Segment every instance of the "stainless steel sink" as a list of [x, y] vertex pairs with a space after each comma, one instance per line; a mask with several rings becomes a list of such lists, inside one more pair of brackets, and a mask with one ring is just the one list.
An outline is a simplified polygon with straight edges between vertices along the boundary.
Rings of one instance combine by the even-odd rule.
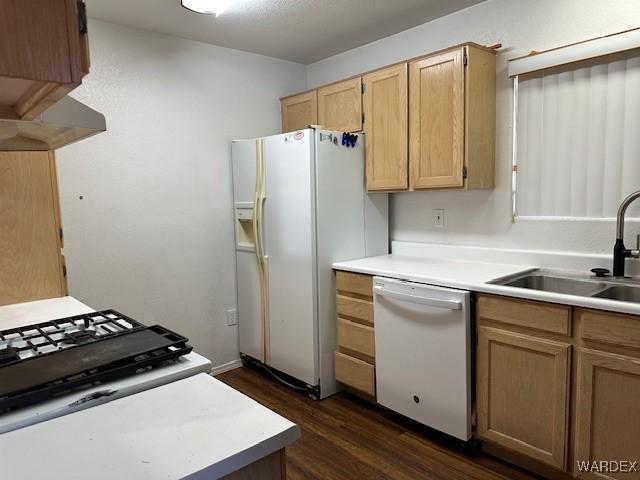
[[613, 300], [625, 302], [640, 303], [640, 279], [636, 278], [611, 277], [599, 278], [592, 276], [567, 272], [558, 272], [542, 270], [534, 270], [526, 273], [494, 280], [488, 283], [499, 285], [562, 294]]
[[607, 287], [605, 283], [561, 277], [549, 276], [541, 274], [529, 274], [518, 278], [495, 283], [502, 285], [543, 291], [563, 294], [583, 296], [591, 296]]
[[623, 285], [618, 285], [616, 286], [612, 286], [592, 296], [594, 297], [628, 302], [640, 303], [640, 287], [635, 287]]

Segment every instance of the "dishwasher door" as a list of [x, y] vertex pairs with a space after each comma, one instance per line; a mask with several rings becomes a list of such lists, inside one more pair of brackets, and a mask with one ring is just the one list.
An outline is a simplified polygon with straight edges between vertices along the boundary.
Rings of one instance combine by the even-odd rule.
[[471, 415], [470, 292], [438, 287], [379, 277], [374, 277], [374, 296], [375, 348], [377, 401], [384, 406], [432, 428], [466, 441], [472, 434]]

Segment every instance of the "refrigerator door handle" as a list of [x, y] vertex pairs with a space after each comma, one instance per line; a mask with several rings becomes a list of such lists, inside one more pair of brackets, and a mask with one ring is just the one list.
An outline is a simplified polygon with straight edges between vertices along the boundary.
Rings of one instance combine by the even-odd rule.
[[262, 225], [261, 218], [262, 200], [257, 190], [255, 191], [254, 198], [254, 205], [253, 210], [254, 214], [253, 221], [253, 239], [255, 250], [257, 264], [259, 269], [263, 268], [262, 267], [262, 260], [263, 256], [262, 247], [262, 237], [261, 233]]
[[261, 138], [256, 141], [256, 179], [254, 192], [253, 209], [253, 239], [256, 259], [260, 273], [262, 269], [262, 254], [260, 250], [261, 246], [261, 236], [260, 232], [261, 228], [260, 214], [261, 200], [261, 178], [260, 173], [261, 169], [262, 157], [261, 153], [262, 143]]
[[258, 260], [264, 267], [265, 261], [264, 243], [263, 232], [263, 220], [264, 202], [266, 198], [265, 192], [266, 172], [266, 168], [264, 160], [264, 142], [262, 138], [257, 141], [257, 157], [256, 192], [256, 202], [255, 206], [257, 213], [256, 217], [257, 221], [257, 230], [255, 231]]
[[268, 364], [270, 360], [269, 318], [268, 272], [267, 260], [264, 251], [263, 228], [263, 209], [265, 198], [265, 190], [266, 172], [264, 160], [264, 140], [259, 138], [256, 142], [256, 184], [254, 198], [254, 218], [253, 222], [254, 232], [254, 242], [260, 280], [261, 316], [262, 330], [262, 361]]
[[263, 219], [264, 203], [265, 199], [264, 196], [260, 196], [257, 201], [257, 213], [258, 211], [257, 219], [256, 246], [256, 250], [258, 257], [257, 261], [264, 266], [265, 260], [264, 244], [263, 231]]

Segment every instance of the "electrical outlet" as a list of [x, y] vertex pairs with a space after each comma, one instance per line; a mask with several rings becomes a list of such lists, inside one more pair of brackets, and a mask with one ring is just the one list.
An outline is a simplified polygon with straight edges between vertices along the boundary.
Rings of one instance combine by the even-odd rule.
[[434, 209], [433, 212], [433, 225], [440, 228], [444, 227], [444, 220], [445, 210], [443, 209]]
[[238, 321], [238, 316], [237, 309], [233, 308], [227, 310], [227, 324], [228, 326], [232, 326], [237, 325]]

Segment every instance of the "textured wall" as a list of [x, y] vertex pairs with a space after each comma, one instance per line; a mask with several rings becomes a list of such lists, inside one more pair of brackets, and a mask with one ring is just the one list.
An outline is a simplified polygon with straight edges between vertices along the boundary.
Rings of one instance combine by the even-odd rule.
[[92, 20], [90, 27], [92, 72], [73, 96], [105, 114], [108, 124], [108, 132], [58, 151], [58, 165], [70, 293], [95, 308], [113, 307], [146, 323], [159, 322], [190, 337], [197, 350], [218, 365], [237, 359], [237, 328], [226, 326], [225, 311], [236, 305], [230, 162], [230, 140], [276, 133], [279, 129], [279, 96], [305, 87], [306, 73], [302, 65]]
[[[308, 86], [312, 87], [391, 63], [467, 41], [489, 45], [502, 42], [504, 48], [497, 63], [497, 185], [495, 191], [437, 191], [393, 194], [391, 204], [391, 235], [394, 240], [434, 242], [474, 245], [501, 246], [594, 252], [611, 252], [616, 229], [613, 221], [522, 221], [512, 224], [510, 218], [511, 106], [511, 84], [506, 73], [507, 59], [527, 53], [531, 50], [541, 50], [637, 27], [640, 16], [640, 2], [632, 0], [490, 0], [398, 34], [343, 53], [308, 66]], [[444, 228], [432, 227], [432, 212], [434, 208], [446, 208]], [[634, 243], [638, 228], [637, 222], [627, 229], [628, 244]]]

